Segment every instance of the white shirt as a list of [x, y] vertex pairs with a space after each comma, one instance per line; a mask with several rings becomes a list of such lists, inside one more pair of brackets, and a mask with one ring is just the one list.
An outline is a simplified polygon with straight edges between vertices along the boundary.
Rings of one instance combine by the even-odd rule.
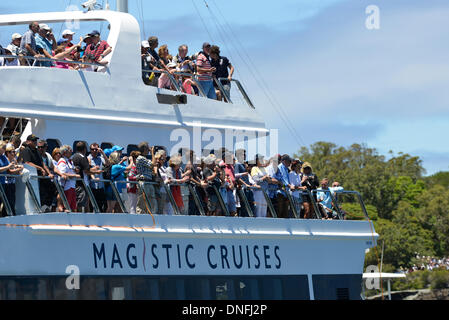
[[0, 66], [19, 66], [18, 59], [15, 59], [11, 61], [8, 61], [7, 58], [1, 57], [0, 58]]
[[[72, 161], [71, 160], [64, 157], [62, 157], [58, 162], [58, 169], [63, 173], [76, 174], [75, 170], [75, 166], [74, 166]], [[75, 180], [71, 179], [66, 179], [68, 180], [61, 179], [61, 183], [62, 183], [64, 187], [64, 191], [71, 189], [71, 188], [75, 188], [76, 184]]]
[[[290, 183], [296, 187], [297, 186], [302, 186], [300, 174], [299, 174], [294, 171], [292, 171], [289, 173], [289, 177]], [[291, 192], [292, 196], [296, 198], [299, 198], [300, 194], [300, 192], [299, 190], [295, 190]]]

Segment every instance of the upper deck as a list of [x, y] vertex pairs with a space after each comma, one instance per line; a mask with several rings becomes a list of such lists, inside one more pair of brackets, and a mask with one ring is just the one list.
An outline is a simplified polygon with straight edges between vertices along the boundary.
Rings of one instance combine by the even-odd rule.
[[202, 127], [267, 132], [264, 121], [254, 109], [239, 103], [226, 103], [188, 94], [186, 104], [178, 105], [159, 104], [156, 94], [159, 92], [174, 96], [180, 92], [155, 88], [144, 84], [141, 77], [142, 73], [140, 50], [140, 29], [137, 20], [130, 14], [112, 11], [99, 10], [86, 12], [77, 11], [0, 15], [0, 26], [23, 24], [26, 30], [28, 24], [34, 21], [41, 23], [53, 23], [69, 21], [107, 21], [111, 27], [107, 41], [114, 50], [105, 59], [109, 61], [105, 72], [94, 72], [53, 68], [31, 67], [24, 66], [16, 67], [0, 67], [0, 77], [9, 81], [2, 81], [0, 88], [0, 113], [5, 116], [55, 120], [92, 121], [109, 124], [135, 124], [143, 126], [160, 126], [169, 128], [197, 126], [196, 122], [200, 121]]

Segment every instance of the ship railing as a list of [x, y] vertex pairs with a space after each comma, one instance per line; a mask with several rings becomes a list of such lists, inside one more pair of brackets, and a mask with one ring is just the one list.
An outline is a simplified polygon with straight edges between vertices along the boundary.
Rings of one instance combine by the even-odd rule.
[[[207, 78], [216, 83], [217, 86], [221, 94], [224, 98], [225, 102], [233, 103], [230, 96], [224, 88], [221, 81], [230, 81], [226, 78], [215, 78], [217, 77], [202, 74], [181, 72], [177, 71], [173, 72], [169, 72], [165, 70], [158, 70], [142, 68], [142, 72], [145, 74], [149, 74], [153, 73], [160, 74], [166, 74], [170, 80], [170, 82], [174, 91], [185, 93], [182, 85], [182, 81], [178, 81], [182, 77], [187, 77], [191, 79], [195, 84], [201, 97], [207, 97], [199, 79], [199, 77]], [[251, 108], [255, 108], [253, 104], [240, 81], [236, 79], [231, 79], [230, 82], [235, 82], [238, 89], [245, 101]]]
[[[218, 188], [211, 184], [204, 186], [193, 182], [179, 183], [167, 183], [147, 181], [132, 181], [128, 180], [116, 181], [101, 179], [96, 179], [91, 182], [101, 182], [111, 187], [114, 197], [123, 213], [129, 212], [124, 200], [118, 188], [118, 184], [137, 185], [138, 193], [143, 195], [144, 202], [151, 213], [160, 214], [189, 215], [208, 215], [207, 194], [206, 188], [212, 188], [213, 192], [217, 199], [220, 215], [230, 216], [226, 200], [223, 195], [224, 187]], [[277, 193], [281, 190], [287, 198], [289, 206], [289, 214], [291, 218], [300, 218], [301, 205], [304, 201], [311, 202], [315, 220], [326, 216], [326, 209], [320, 209], [321, 205], [317, 198], [317, 192], [329, 193], [332, 201], [332, 210], [339, 219], [346, 219], [346, 212], [342, 209], [341, 202], [343, 195], [355, 196], [366, 219], [369, 219], [365, 205], [359, 192], [355, 191], [344, 190], [333, 192], [329, 190], [298, 190], [300, 198], [295, 197], [283, 186], [277, 186], [276, 188], [272, 187], [269, 192]], [[278, 214], [267, 189], [256, 186], [251, 187], [236, 185], [236, 193], [241, 207], [245, 212], [245, 216], [256, 217], [255, 207], [247, 196], [247, 190], [262, 192], [266, 203], [268, 216], [277, 218]], [[65, 194], [63, 187], [60, 182], [62, 178], [55, 175], [54, 177], [30, 175], [30, 179], [43, 180], [49, 180], [53, 183], [65, 209], [65, 212], [72, 212]], [[68, 178], [80, 182], [83, 187], [95, 213], [101, 212], [91, 187], [83, 178]], [[28, 178], [24, 183], [36, 213], [42, 213], [41, 206], [38, 195]], [[12, 209], [5, 192], [4, 186], [0, 183], [0, 199], [3, 204], [8, 215], [12, 215]], [[0, 177], [20, 179], [22, 175], [0, 174]], [[177, 191], [175, 187], [181, 188]]]
[[[338, 215], [340, 219], [347, 219], [349, 215], [359, 219], [360, 218], [368, 220], [370, 219], [365, 205], [361, 195], [359, 192], [350, 190], [341, 190], [333, 192], [329, 190], [314, 190], [313, 189], [314, 193], [321, 192], [330, 192], [332, 203], [332, 208]], [[344, 196], [351, 196], [350, 201], [352, 203], [358, 203], [363, 214], [363, 216], [358, 216], [350, 213], [344, 210], [343, 199], [347, 197]], [[355, 198], [356, 201], [352, 200]]]
[[[49, 62], [56, 63], [54, 62], [69, 64], [82, 65], [98, 67], [104, 67], [106, 71], [109, 69], [106, 65], [102, 65], [102, 64], [77, 61], [58, 59], [39, 57], [16, 55], [0, 55], [0, 57], [4, 58], [9, 59], [19, 60], [19, 62], [23, 62], [27, 64], [25, 65], [18, 64], [20, 65], [17, 67], [46, 67], [48, 66], [43, 66], [35, 65], [40, 61], [45, 62]], [[10, 68], [13, 66], [0, 66], [0, 68], [4, 67], [5, 68]], [[83, 71], [80, 69], [76, 71]], [[51, 66], [54, 67], [56, 66]]]

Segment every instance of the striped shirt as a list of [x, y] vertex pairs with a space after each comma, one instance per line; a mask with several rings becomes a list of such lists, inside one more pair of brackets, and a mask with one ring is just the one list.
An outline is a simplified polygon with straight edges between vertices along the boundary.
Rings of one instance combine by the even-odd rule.
[[153, 166], [151, 160], [150, 160], [143, 156], [139, 156], [136, 160], [136, 164], [137, 174], [136, 176], [137, 180], [144, 180], [148, 181], [152, 180], [153, 176]]
[[[198, 55], [196, 62], [197, 67], [208, 69], [212, 68], [211, 67], [210, 61], [208, 57], [202, 52]], [[201, 81], [211, 81], [212, 72], [200, 72], [202, 73], [198, 75], [198, 80]]]

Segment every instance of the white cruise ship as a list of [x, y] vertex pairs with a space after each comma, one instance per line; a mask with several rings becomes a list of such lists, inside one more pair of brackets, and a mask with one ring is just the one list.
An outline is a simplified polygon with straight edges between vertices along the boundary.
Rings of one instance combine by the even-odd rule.
[[[173, 215], [115, 213], [101, 213], [94, 207], [94, 213], [41, 213], [36, 179], [32, 177], [28, 181], [16, 178], [16, 215], [0, 218], [0, 299], [234, 299], [257, 300], [274, 299], [297, 300], [360, 299], [365, 250], [375, 245], [377, 236], [369, 220], [321, 220], [317, 212], [317, 219], [206, 216], [195, 194], [198, 215], [184, 215], [177, 207]], [[238, 82], [234, 84], [245, 98], [242, 103], [217, 101], [198, 95], [186, 95], [176, 90], [159, 89], [143, 83], [140, 50], [140, 29], [137, 20], [129, 13], [107, 10], [92, 10], [85, 12], [77, 11], [0, 15], [0, 26], [19, 25], [26, 27], [33, 21], [49, 24], [70, 20], [89, 21], [105, 21], [111, 26], [107, 40], [113, 50], [107, 57], [108, 63], [103, 72], [97, 72], [29, 66], [0, 67], [0, 117], [28, 120], [22, 131], [22, 141], [31, 133], [46, 140], [52, 146], [73, 145], [75, 141], [99, 142], [105, 145], [122, 145], [129, 152], [141, 141], [149, 141], [151, 145], [164, 146], [169, 150], [177, 147], [178, 139], [171, 137], [176, 129], [183, 129], [193, 137], [198, 130], [211, 129], [225, 134], [226, 130], [239, 130], [251, 137], [265, 137], [268, 131], [263, 120]], [[0, 190], [0, 200], [7, 206], [4, 191]]]

